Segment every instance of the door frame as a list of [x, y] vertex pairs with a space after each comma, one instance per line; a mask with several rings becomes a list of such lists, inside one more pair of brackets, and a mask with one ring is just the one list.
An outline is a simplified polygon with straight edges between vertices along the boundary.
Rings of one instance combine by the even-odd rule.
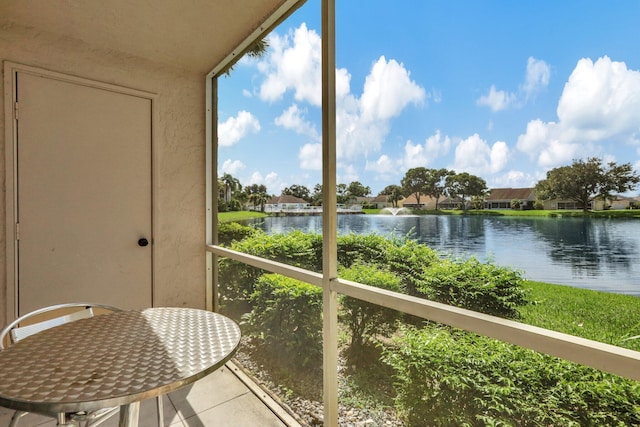
[[126, 95], [130, 95], [148, 99], [151, 104], [151, 214], [151, 232], [152, 236], [151, 255], [151, 282], [152, 306], [156, 305], [155, 279], [156, 275], [155, 250], [154, 242], [156, 218], [156, 194], [157, 173], [155, 165], [157, 164], [155, 145], [156, 138], [157, 110], [156, 106], [157, 94], [93, 80], [8, 61], [4, 61], [4, 82], [5, 168], [5, 224], [6, 312], [6, 322], [10, 322], [17, 317], [18, 309], [18, 261], [17, 220], [18, 216], [17, 173], [17, 148], [18, 138], [16, 114], [19, 118], [19, 107], [15, 109], [18, 79], [18, 73], [29, 74], [109, 91]]

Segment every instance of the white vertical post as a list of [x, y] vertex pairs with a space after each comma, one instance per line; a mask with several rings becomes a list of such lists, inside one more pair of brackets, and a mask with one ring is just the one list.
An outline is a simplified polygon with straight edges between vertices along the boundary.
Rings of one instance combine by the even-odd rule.
[[338, 366], [337, 299], [337, 294], [333, 288], [333, 281], [337, 276], [337, 210], [336, 187], [336, 101], [335, 78], [335, 0], [322, 0], [322, 163], [323, 201], [323, 345], [323, 376], [324, 426], [338, 427], [338, 389], [337, 370]]

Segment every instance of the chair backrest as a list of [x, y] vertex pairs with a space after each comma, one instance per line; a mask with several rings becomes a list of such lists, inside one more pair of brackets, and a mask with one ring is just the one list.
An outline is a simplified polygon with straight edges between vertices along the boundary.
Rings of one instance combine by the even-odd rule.
[[21, 327], [15, 327], [10, 331], [10, 335], [12, 343], [16, 342], [34, 334], [66, 323], [85, 318], [93, 317], [93, 310], [89, 307], [72, 313]]
[[[109, 311], [122, 311], [118, 308], [106, 305], [87, 303], [66, 303], [52, 306], [33, 311], [22, 316], [12, 322], [0, 332], [0, 349], [4, 348], [5, 337], [9, 336], [9, 345], [39, 332], [67, 323], [81, 319], [92, 317], [94, 314], [94, 308], [103, 309]], [[64, 311], [65, 314], [34, 323], [29, 323], [29, 320], [47, 313], [52, 314], [56, 311]], [[80, 309], [69, 313], [68, 310], [70, 309]], [[21, 325], [26, 323], [23, 327]]]

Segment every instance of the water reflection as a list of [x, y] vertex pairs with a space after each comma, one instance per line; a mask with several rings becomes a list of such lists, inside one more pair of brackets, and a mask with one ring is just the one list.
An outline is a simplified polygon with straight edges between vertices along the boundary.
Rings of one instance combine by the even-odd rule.
[[[640, 221], [617, 219], [482, 217], [478, 216], [425, 216], [359, 215], [338, 216], [338, 234], [356, 233], [409, 236], [449, 256], [456, 257], [475, 256], [482, 260], [491, 260], [500, 265], [510, 266], [519, 270], [529, 279], [614, 292], [640, 295], [640, 268], [637, 262], [640, 258]], [[322, 218], [318, 216], [301, 217], [269, 217], [259, 220], [259, 227], [270, 233], [281, 233], [296, 229], [318, 233], [322, 233]]]

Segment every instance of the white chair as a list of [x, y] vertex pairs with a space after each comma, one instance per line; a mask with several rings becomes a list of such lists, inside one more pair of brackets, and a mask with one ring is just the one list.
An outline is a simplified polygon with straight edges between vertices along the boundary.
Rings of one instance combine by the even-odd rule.
[[[94, 316], [94, 308], [109, 312], [122, 311], [118, 308], [101, 304], [85, 303], [67, 303], [46, 307], [33, 311], [18, 318], [5, 327], [0, 333], [0, 351], [5, 348], [5, 340], [9, 346], [31, 335], [70, 322]], [[108, 419], [119, 411], [119, 407], [113, 407], [90, 412], [48, 414], [39, 414], [57, 419], [58, 426], [71, 426], [75, 425], [87, 427], [95, 427]], [[20, 419], [29, 412], [16, 410], [8, 427], [16, 427]], [[158, 425], [163, 426], [163, 417], [162, 396], [158, 396], [157, 400], [158, 410]], [[34, 323], [30, 322], [38, 316], [47, 316], [47, 319]], [[65, 314], [51, 318], [50, 316], [62, 310]]]

